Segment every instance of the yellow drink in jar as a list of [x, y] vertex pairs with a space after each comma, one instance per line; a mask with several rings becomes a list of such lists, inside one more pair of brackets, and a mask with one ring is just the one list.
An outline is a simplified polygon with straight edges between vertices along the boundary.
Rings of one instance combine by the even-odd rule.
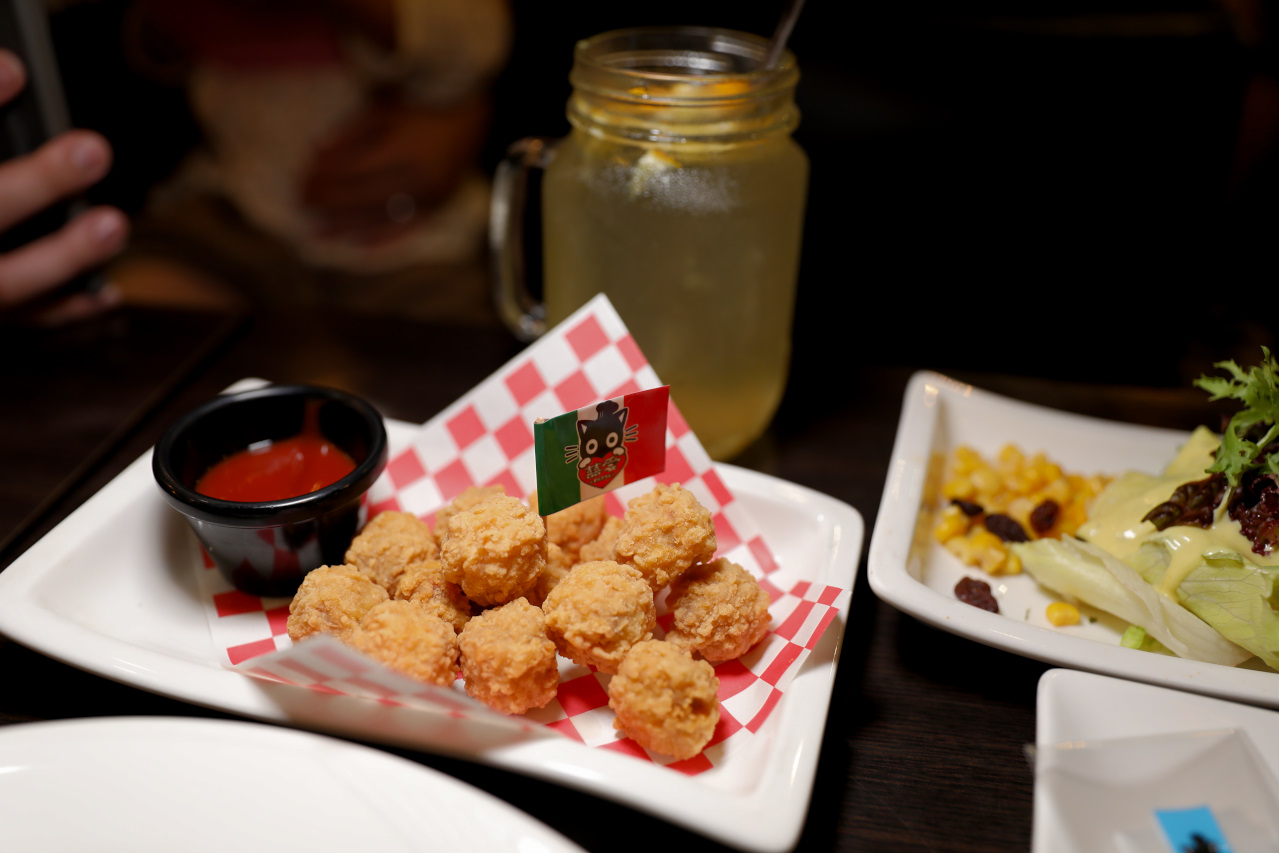
[[627, 69], [630, 80], [582, 61], [580, 46], [568, 115], [575, 128], [558, 148], [543, 180], [544, 299], [548, 324], [559, 322], [599, 292], [606, 293], [712, 458], [729, 459], [761, 435], [775, 412], [786, 385], [808, 169], [807, 157], [789, 135], [797, 120], [792, 97], [795, 75], [792, 65], [781, 82], [769, 72], [675, 75], [664, 69], [636, 82], [638, 71]]

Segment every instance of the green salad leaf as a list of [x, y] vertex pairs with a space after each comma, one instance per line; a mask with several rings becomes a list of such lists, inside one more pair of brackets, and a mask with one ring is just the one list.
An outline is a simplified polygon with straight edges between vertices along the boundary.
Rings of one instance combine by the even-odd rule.
[[1040, 585], [1098, 608], [1145, 630], [1147, 634], [1180, 657], [1235, 667], [1252, 655], [1228, 640], [1201, 619], [1144, 580], [1134, 568], [1101, 549], [1080, 540], [1047, 538], [1012, 545], [1024, 568]]
[[1171, 651], [1156, 639], [1148, 634], [1144, 629], [1136, 625], [1129, 625], [1121, 636], [1120, 645], [1129, 648], [1167, 655], [1173, 655]]
[[1210, 557], [1205, 554], [1205, 562], [1190, 572], [1178, 587], [1178, 594], [1182, 604], [1231, 641], [1256, 655], [1272, 668], [1279, 668], [1279, 613], [1275, 610], [1279, 602], [1279, 569], [1253, 565], [1238, 555], [1217, 554]]
[[[1210, 393], [1210, 400], [1233, 399], [1240, 401], [1243, 407], [1233, 415], [1226, 428], [1214, 464], [1206, 471], [1224, 474], [1232, 490], [1237, 487], [1243, 474], [1252, 469], [1261, 468], [1272, 474], [1279, 474], [1279, 454], [1266, 454], [1263, 449], [1279, 436], [1279, 369], [1268, 348], [1262, 346], [1263, 360], [1246, 372], [1232, 360], [1214, 363], [1214, 366], [1229, 373], [1231, 378], [1202, 376], [1194, 384]], [[1264, 433], [1258, 438], [1248, 437], [1264, 427]]]

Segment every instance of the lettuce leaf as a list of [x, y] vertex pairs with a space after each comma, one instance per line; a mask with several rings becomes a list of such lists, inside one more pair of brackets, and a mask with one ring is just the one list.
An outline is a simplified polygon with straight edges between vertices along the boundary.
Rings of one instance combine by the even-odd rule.
[[1179, 657], [1233, 666], [1251, 657], [1251, 653], [1230, 642], [1211, 626], [1148, 583], [1129, 565], [1098, 548], [1080, 540], [1068, 539], [1042, 539], [1013, 546], [1025, 569], [1040, 584], [1061, 594], [1071, 596], [1140, 627]]
[[1238, 555], [1218, 553], [1213, 555], [1202, 565], [1192, 570], [1178, 587], [1177, 591], [1184, 606], [1231, 641], [1253, 653], [1272, 668], [1279, 669], [1279, 613], [1275, 612], [1279, 601], [1279, 569], [1255, 566]]
[[1120, 645], [1129, 648], [1167, 655], [1173, 654], [1157, 640], [1147, 634], [1145, 630], [1135, 625], [1130, 625], [1121, 637]]

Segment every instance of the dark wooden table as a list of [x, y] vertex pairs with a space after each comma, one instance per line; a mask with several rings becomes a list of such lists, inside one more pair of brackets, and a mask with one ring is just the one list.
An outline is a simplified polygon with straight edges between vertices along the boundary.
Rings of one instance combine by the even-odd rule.
[[[307, 381], [345, 388], [370, 399], [387, 417], [424, 422], [519, 350], [502, 331], [432, 327], [382, 318], [300, 315], [250, 318], [131, 308], [70, 331], [0, 334], [0, 568], [8, 564], [152, 445], [170, 420], [238, 379], [253, 375], [277, 382]], [[937, 631], [877, 600], [865, 582], [864, 546], [810, 807], [798, 850], [1027, 851], [1031, 837], [1033, 776], [1022, 749], [1034, 739], [1036, 684], [1048, 666]], [[736, 463], [814, 488], [853, 505], [863, 516], [869, 543], [911, 364], [840, 363], [836, 372], [811, 370], [801, 349], [788, 396], [769, 434]], [[595, 797], [492, 768], [411, 751], [399, 753], [500, 796], [592, 851], [726, 849], [668, 823]], [[222, 716], [75, 669], [0, 637], [0, 724], [117, 715]], [[1203, 395], [1192, 390], [1074, 383], [1026, 377], [953, 372], [960, 379], [1032, 402], [1139, 423], [1190, 428], [1205, 418]], [[816, 393], [827, 398], [821, 408], [804, 405]]]

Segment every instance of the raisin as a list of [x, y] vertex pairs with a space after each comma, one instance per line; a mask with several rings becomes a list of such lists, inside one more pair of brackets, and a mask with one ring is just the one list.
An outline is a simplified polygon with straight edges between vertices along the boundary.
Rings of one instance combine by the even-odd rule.
[[974, 517], [982, 513], [983, 509], [980, 505], [963, 499], [956, 498], [951, 501], [957, 507], [968, 517]]
[[1279, 542], [1279, 482], [1274, 475], [1264, 473], [1258, 469], [1244, 474], [1228, 505], [1229, 517], [1240, 524], [1241, 533], [1253, 543], [1252, 552], [1262, 556], [1269, 556]]
[[1031, 527], [1036, 533], [1041, 536], [1048, 532], [1056, 523], [1060, 510], [1059, 504], [1053, 499], [1045, 499], [1031, 513], [1029, 519]]
[[1214, 512], [1226, 492], [1227, 482], [1222, 474], [1217, 473], [1198, 481], [1189, 482], [1178, 486], [1168, 500], [1151, 509], [1141, 520], [1151, 522], [1157, 530], [1163, 530], [1170, 526], [1177, 525], [1210, 528], [1213, 522]]
[[955, 586], [954, 593], [958, 599], [968, 604], [993, 613], [999, 613], [998, 604], [991, 591], [989, 584], [983, 581], [964, 576]]
[[1021, 524], [1009, 516], [1002, 514], [991, 514], [986, 517], [985, 524], [987, 530], [1006, 542], [1028, 542], [1029, 538]]

